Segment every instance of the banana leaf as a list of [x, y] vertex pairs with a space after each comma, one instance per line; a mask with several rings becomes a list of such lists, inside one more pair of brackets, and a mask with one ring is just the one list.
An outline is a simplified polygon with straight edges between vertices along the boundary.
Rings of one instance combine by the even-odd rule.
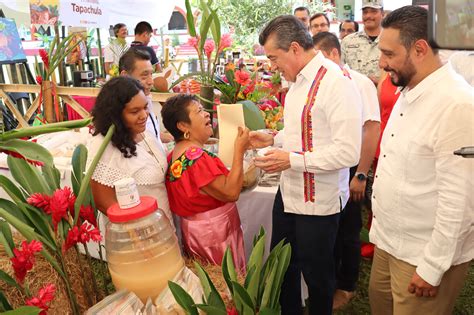
[[243, 100], [245, 101], [240, 101], [237, 103], [241, 103], [243, 107], [244, 118], [247, 129], [248, 128], [253, 131], [261, 129], [265, 129], [265, 122], [262, 116], [260, 109], [252, 102], [248, 100]]

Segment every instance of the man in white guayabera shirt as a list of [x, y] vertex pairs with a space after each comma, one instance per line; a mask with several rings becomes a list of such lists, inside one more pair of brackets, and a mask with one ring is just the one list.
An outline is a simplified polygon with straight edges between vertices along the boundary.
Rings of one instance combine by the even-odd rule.
[[406, 6], [392, 12], [383, 21], [379, 44], [381, 52], [380, 65], [391, 77], [392, 83], [402, 88], [400, 97], [394, 107], [381, 141], [381, 152], [372, 195], [373, 218], [370, 239], [376, 246], [369, 287], [369, 292], [372, 314], [452, 314], [454, 304], [466, 277], [470, 262], [474, 257], [473, 195], [474, 187], [474, 160], [453, 155], [454, 150], [474, 144], [474, 89], [447, 64], [443, 65], [437, 53], [427, 42], [428, 11], [418, 6]]
[[[259, 40], [274, 68], [279, 70], [287, 81], [294, 82], [288, 91], [284, 113], [285, 128], [276, 136], [275, 142], [282, 142], [282, 149], [271, 150], [264, 156], [255, 158], [255, 164], [268, 172], [282, 172], [280, 187], [275, 199], [272, 222], [272, 247], [284, 239], [291, 244], [292, 252], [290, 263], [283, 282], [280, 300], [283, 314], [302, 314], [301, 303], [301, 272], [308, 286], [310, 314], [326, 315], [331, 314], [335, 284], [334, 247], [341, 209], [345, 206], [349, 196], [348, 189], [349, 167], [358, 164], [361, 142], [361, 105], [356, 88], [349, 77], [345, 75], [339, 66], [324, 57], [322, 53], [314, 50], [311, 36], [295, 17], [285, 15], [273, 19], [262, 32]], [[250, 135], [253, 146], [272, 145], [274, 140], [270, 135], [255, 132]]]

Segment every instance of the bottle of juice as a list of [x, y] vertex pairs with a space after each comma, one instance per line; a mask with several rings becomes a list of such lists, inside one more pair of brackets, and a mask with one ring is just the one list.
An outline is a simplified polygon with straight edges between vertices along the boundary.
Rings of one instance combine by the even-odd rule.
[[158, 207], [156, 200], [152, 197], [142, 196], [138, 205], [127, 209], [121, 209], [118, 203], [113, 205], [106, 211], [110, 222], [106, 226], [105, 243], [109, 270], [114, 284], [117, 290], [124, 288], [134, 293], [145, 303], [149, 296], [153, 301], [167, 285], [168, 280], [172, 280], [175, 276], [184, 266], [184, 261], [181, 255], [177, 239], [166, 216]]

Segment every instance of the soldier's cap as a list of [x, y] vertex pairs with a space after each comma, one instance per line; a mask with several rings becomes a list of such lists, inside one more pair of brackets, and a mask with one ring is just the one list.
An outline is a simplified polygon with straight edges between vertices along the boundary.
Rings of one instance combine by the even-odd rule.
[[382, 9], [383, 7], [383, 1], [381, 0], [363, 0], [362, 3], [362, 9], [369, 7], [371, 8], [378, 9]]

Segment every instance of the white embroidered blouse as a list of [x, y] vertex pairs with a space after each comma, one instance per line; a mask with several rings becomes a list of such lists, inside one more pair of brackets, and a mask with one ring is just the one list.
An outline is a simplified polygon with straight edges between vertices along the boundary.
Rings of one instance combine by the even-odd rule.
[[[136, 149], [137, 155], [130, 158], [125, 158], [122, 153], [111, 142], [106, 148], [92, 176], [93, 180], [103, 185], [110, 187], [114, 187], [114, 182], [124, 178], [130, 177], [135, 179], [140, 196], [151, 196], [157, 199], [158, 207], [164, 211], [173, 226], [172, 216], [169, 207], [165, 183], [165, 174], [168, 167], [166, 157], [163, 152], [157, 147], [157, 143], [153, 136], [147, 131], [144, 134], [146, 138], [137, 144]], [[87, 165], [89, 166], [97, 152], [104, 138], [101, 134], [93, 137], [91, 141], [88, 145], [88, 160]]]

